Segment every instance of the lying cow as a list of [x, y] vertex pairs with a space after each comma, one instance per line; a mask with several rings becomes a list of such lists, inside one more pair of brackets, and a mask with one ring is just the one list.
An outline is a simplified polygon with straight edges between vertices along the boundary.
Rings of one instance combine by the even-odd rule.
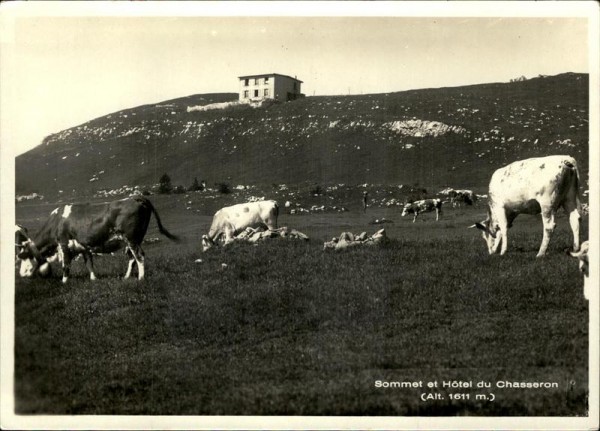
[[66, 283], [70, 273], [70, 264], [75, 256], [82, 254], [92, 281], [96, 279], [93, 266], [92, 253], [106, 253], [114, 251], [125, 246], [129, 261], [125, 279], [130, 277], [134, 262], [137, 263], [139, 281], [144, 278], [144, 254], [141, 245], [147, 230], [152, 214], [154, 214], [160, 232], [172, 240], [178, 241], [177, 237], [171, 234], [162, 226], [158, 213], [149, 200], [142, 195], [100, 205], [80, 204], [69, 204], [55, 209], [37, 234], [22, 244], [22, 248], [18, 256], [21, 260], [20, 276], [30, 278], [38, 269], [42, 272], [56, 251], [63, 268], [62, 281]]
[[579, 262], [579, 270], [583, 273], [584, 277], [584, 297], [589, 300], [589, 289], [591, 288], [591, 284], [589, 281], [589, 259], [588, 255], [589, 249], [589, 241], [586, 241], [581, 244], [581, 249], [577, 252], [570, 252], [571, 256], [578, 258]]
[[514, 162], [495, 171], [490, 182], [488, 216], [485, 220], [472, 226], [482, 230], [490, 255], [496, 253], [501, 244], [501, 255], [506, 253], [508, 242], [507, 232], [516, 217], [520, 214], [542, 214], [543, 229], [543, 238], [537, 257], [545, 255], [551, 235], [555, 227], [555, 213], [561, 206], [569, 215], [570, 224], [573, 234], [573, 250], [578, 251], [580, 246], [579, 239], [580, 216], [579, 175], [575, 159], [569, 156], [556, 155]]
[[341, 250], [353, 247], [366, 245], [368, 246], [380, 244], [388, 240], [385, 229], [381, 229], [368, 237], [365, 231], [358, 235], [355, 235], [350, 232], [343, 232], [339, 238], [334, 238], [330, 241], [324, 243], [324, 250], [329, 249]]
[[252, 243], [256, 243], [264, 240], [276, 238], [297, 239], [308, 241], [309, 237], [305, 234], [295, 229], [291, 229], [287, 227], [283, 227], [276, 229], [267, 229], [263, 226], [261, 226], [256, 228], [248, 227], [240, 233], [235, 236], [233, 240], [242, 241], [246, 241]]
[[405, 204], [403, 208], [402, 217], [403, 217], [409, 214], [414, 214], [413, 223], [415, 222], [417, 218], [420, 213], [436, 211], [436, 221], [438, 221], [440, 213], [441, 213], [442, 203], [441, 199], [426, 199], [424, 200], [420, 200]]
[[211, 226], [208, 234], [202, 236], [202, 245], [204, 253], [211, 248], [223, 236], [225, 244], [231, 243], [237, 235], [249, 227], [254, 228], [262, 226], [266, 226], [270, 231], [277, 229], [277, 221], [279, 210], [277, 203], [272, 200], [239, 204], [223, 208], [216, 212], [213, 218]]

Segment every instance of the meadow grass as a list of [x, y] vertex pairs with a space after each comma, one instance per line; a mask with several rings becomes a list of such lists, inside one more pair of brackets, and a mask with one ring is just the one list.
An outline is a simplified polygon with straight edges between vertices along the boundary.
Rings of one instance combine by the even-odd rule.
[[[187, 240], [178, 245], [165, 239], [144, 246], [147, 257], [147, 280], [122, 280], [127, 261], [123, 255], [96, 257], [98, 281], [91, 282], [82, 261], [75, 261], [70, 282], [62, 286], [60, 278], [17, 280], [15, 311], [15, 380], [16, 412], [21, 414], [324, 415], [581, 415], [587, 414], [588, 310], [576, 261], [562, 251], [571, 244], [567, 219], [561, 215], [546, 258], [535, 259], [541, 236], [541, 221], [534, 217], [518, 218], [513, 229], [507, 256], [489, 256], [478, 232], [465, 228], [481, 216], [480, 209], [452, 210], [437, 224], [430, 214], [415, 223], [390, 210], [302, 216], [281, 215], [279, 224], [297, 228], [311, 237], [311, 241], [277, 240], [257, 245], [238, 243], [200, 253], [199, 237], [208, 227], [211, 218], [180, 213], [176, 208], [160, 208], [164, 225]], [[546, 381], [559, 383], [558, 389], [438, 389], [444, 400], [421, 402], [421, 389], [375, 388], [376, 380], [397, 381], [473, 380]], [[372, 233], [384, 226], [391, 240], [382, 246], [338, 252], [322, 250], [322, 242], [345, 231]], [[383, 216], [395, 222], [381, 226], [368, 225], [370, 218]], [[471, 400], [449, 400], [448, 393], [471, 393]], [[496, 401], [474, 400], [475, 394], [493, 392]], [[158, 236], [153, 222], [148, 237]], [[32, 211], [21, 219], [35, 220]]]

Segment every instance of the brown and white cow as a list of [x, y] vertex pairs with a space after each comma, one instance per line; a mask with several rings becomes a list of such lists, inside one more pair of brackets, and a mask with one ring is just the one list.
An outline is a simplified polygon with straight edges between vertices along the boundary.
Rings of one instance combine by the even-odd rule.
[[501, 244], [501, 255], [506, 253], [508, 242], [507, 232], [516, 217], [520, 214], [542, 214], [543, 228], [543, 238], [537, 257], [545, 255], [551, 235], [555, 227], [555, 214], [561, 206], [569, 215], [570, 224], [573, 234], [573, 250], [578, 251], [580, 246], [579, 237], [580, 217], [579, 176], [576, 160], [572, 157], [563, 154], [517, 161], [495, 171], [489, 185], [489, 199], [488, 216], [485, 220], [472, 226], [482, 230], [490, 255], [496, 253]]
[[406, 216], [408, 214], [414, 214], [413, 223], [415, 222], [417, 218], [420, 213], [436, 211], [436, 221], [438, 221], [440, 213], [441, 213], [442, 203], [441, 199], [424, 199], [405, 204], [403, 208], [402, 217]]
[[267, 201], [261, 201], [245, 203], [222, 208], [215, 213], [210, 229], [207, 235], [202, 235], [202, 241], [203, 251], [207, 251], [210, 248], [215, 245], [217, 240], [223, 236], [226, 245], [233, 241], [235, 236], [249, 227], [254, 228], [262, 226], [266, 226], [269, 230], [275, 230], [277, 227], [277, 221], [279, 210], [277, 203], [271, 199]]
[[68, 204], [55, 209], [37, 234], [22, 244], [22, 248], [18, 256], [21, 260], [20, 276], [29, 277], [48, 264], [49, 258], [57, 252], [63, 268], [62, 280], [65, 284], [70, 274], [70, 264], [73, 258], [81, 254], [90, 273], [90, 279], [95, 280], [92, 254], [112, 252], [124, 247], [129, 258], [129, 263], [125, 278], [129, 278], [133, 267], [133, 262], [137, 263], [139, 281], [144, 278], [144, 253], [141, 246], [152, 215], [154, 213], [160, 233], [177, 242], [177, 237], [171, 234], [163, 227], [156, 209], [148, 199], [142, 196], [133, 197], [99, 205], [83, 204]]

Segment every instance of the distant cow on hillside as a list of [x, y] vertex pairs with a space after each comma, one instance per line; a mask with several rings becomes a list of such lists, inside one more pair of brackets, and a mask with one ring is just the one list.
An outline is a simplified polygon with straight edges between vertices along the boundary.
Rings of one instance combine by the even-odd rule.
[[223, 236], [225, 237], [225, 245], [233, 241], [235, 236], [249, 227], [254, 228], [262, 226], [266, 226], [269, 230], [275, 230], [277, 227], [277, 220], [279, 212], [279, 208], [276, 202], [272, 200], [260, 201], [234, 205], [229, 207], [225, 207], [216, 212], [213, 218], [211, 226], [208, 234], [202, 236], [202, 243], [203, 251], [207, 251], [210, 248], [215, 245], [217, 240]]
[[470, 190], [463, 189], [461, 190], [451, 190], [448, 194], [451, 203], [453, 207], [457, 207], [463, 204], [469, 205], [473, 205], [477, 200], [477, 196], [474, 192]]
[[441, 199], [424, 199], [405, 204], [403, 208], [402, 217], [406, 216], [408, 214], [414, 214], [413, 223], [415, 222], [417, 218], [420, 213], [436, 211], [436, 221], [438, 221], [440, 213], [441, 213], [442, 203]]
[[489, 199], [488, 216], [485, 220], [472, 226], [482, 230], [490, 254], [496, 253], [501, 244], [501, 255], [506, 253], [508, 242], [507, 232], [516, 217], [520, 214], [542, 214], [543, 228], [543, 239], [537, 257], [543, 256], [546, 252], [551, 235], [555, 227], [555, 213], [561, 206], [569, 215], [570, 224], [573, 234], [573, 250], [578, 252], [580, 245], [579, 239], [580, 217], [579, 176], [576, 160], [570, 156], [557, 155], [517, 161], [495, 171], [489, 185]]
[[158, 213], [149, 200], [142, 196], [137, 196], [99, 205], [81, 204], [68, 204], [55, 209], [37, 234], [21, 244], [21, 249], [18, 256], [21, 260], [20, 276], [29, 277], [37, 271], [41, 273], [56, 252], [63, 267], [62, 282], [66, 283], [70, 273], [70, 263], [77, 255], [82, 254], [92, 280], [96, 279], [93, 266], [92, 253], [108, 253], [124, 247], [130, 259], [125, 278], [130, 276], [134, 261], [138, 265], [138, 279], [144, 279], [144, 254], [141, 245], [147, 230], [152, 214], [154, 214], [160, 232], [172, 240], [179, 240], [162, 226]]

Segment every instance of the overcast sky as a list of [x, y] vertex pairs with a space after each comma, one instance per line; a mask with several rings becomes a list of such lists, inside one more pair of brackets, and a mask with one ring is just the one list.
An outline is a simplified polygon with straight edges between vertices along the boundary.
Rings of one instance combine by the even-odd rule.
[[242, 17], [122, 16], [38, 16], [14, 17], [2, 7], [1, 83], [1, 145], [10, 145], [17, 154], [38, 145], [45, 136], [121, 109], [199, 93], [237, 92], [239, 75], [274, 72], [294, 76], [303, 81], [302, 91], [308, 96], [391, 92], [419, 88], [506, 81], [519, 76], [552, 75], [565, 72], [588, 72], [587, 19], [573, 17], [487, 18], [439, 17], [298, 17], [264, 17], [270, 13], [263, 8], [262, 17]]

